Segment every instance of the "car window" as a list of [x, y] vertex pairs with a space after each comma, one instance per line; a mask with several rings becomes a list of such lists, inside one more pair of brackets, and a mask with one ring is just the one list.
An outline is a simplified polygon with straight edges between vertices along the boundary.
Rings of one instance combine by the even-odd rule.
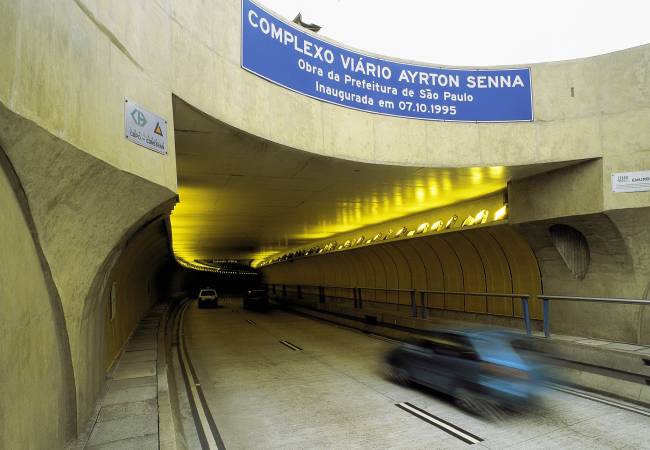
[[202, 290], [200, 294], [201, 295], [216, 295], [216, 292], [213, 290]]
[[466, 336], [449, 333], [440, 333], [436, 340], [436, 343], [433, 349], [434, 353], [444, 356], [472, 360], [478, 359], [477, 353], [469, 340]]
[[483, 360], [496, 362], [503, 361], [508, 361], [515, 364], [523, 364], [523, 361], [508, 341], [498, 337], [492, 336], [484, 336], [480, 337], [473, 337], [472, 340], [477, 351]]

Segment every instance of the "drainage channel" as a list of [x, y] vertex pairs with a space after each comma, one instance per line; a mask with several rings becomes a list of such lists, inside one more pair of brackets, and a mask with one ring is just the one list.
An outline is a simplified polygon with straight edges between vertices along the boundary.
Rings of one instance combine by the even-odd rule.
[[464, 442], [471, 445], [476, 444], [483, 441], [483, 439], [453, 424], [427, 412], [424, 410], [415, 406], [408, 402], [403, 402], [395, 404], [397, 407], [434, 426]]
[[187, 302], [181, 309], [178, 328], [178, 358], [181, 371], [187, 393], [194, 422], [199, 439], [203, 450], [225, 450], [225, 446], [220, 435], [208, 406], [200, 383], [188, 352], [187, 351], [184, 333], [184, 319], [187, 308], [191, 302]]

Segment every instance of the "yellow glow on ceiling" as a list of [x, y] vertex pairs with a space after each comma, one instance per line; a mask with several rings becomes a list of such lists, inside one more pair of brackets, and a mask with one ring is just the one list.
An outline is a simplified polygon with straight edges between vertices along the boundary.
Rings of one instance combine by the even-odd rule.
[[[327, 205], [316, 205], [300, 215], [298, 223], [293, 223], [297, 217], [286, 217], [283, 224], [273, 231], [277, 236], [274, 245], [266, 245], [245, 255], [219, 254], [210, 243], [214, 240], [227, 240], [229, 235], [236, 235], [238, 224], [228, 224], [226, 218], [219, 220], [233, 208], [242, 209], [254, 223], [252, 230], [256, 227], [262, 231], [272, 225], [261, 219], [255, 219], [257, 197], [224, 188], [188, 186], [179, 181], [179, 202], [173, 212], [171, 219], [174, 252], [178, 257], [188, 261], [217, 257], [264, 258], [293, 246], [297, 243], [317, 240], [426, 210], [494, 192], [505, 188], [504, 168], [474, 168], [419, 173], [398, 183], [382, 184], [381, 180], [373, 181], [362, 190], [353, 189], [333, 191], [323, 199]], [[250, 211], [246, 211], [245, 200], [250, 202]], [[279, 215], [287, 214], [278, 210]], [[259, 196], [266, 195], [262, 191]]]
[[[487, 195], [504, 189], [509, 180], [549, 171], [550, 165], [507, 167], [440, 168], [370, 164], [334, 158], [288, 148], [243, 132], [211, 118], [174, 97], [174, 114], [176, 157], [180, 201], [171, 215], [173, 249], [178, 258], [189, 261], [217, 258], [242, 259], [259, 259], [338, 234]], [[432, 223], [441, 218], [428, 216], [425, 220]]]

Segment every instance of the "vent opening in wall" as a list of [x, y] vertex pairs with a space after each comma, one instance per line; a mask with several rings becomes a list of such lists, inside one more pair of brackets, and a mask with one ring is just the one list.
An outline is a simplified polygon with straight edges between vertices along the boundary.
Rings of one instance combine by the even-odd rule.
[[590, 254], [587, 240], [581, 232], [570, 226], [561, 224], [557, 224], [550, 227], [549, 231], [554, 245], [567, 267], [577, 279], [583, 279], [586, 275], [589, 267], [590, 259]]

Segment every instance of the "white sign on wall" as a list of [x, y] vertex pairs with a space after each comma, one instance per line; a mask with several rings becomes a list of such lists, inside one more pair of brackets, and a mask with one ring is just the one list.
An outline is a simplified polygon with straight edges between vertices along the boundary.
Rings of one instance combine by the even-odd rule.
[[650, 171], [641, 171], [637, 172], [612, 173], [612, 188], [613, 192], [635, 192], [650, 191]]
[[141, 107], [127, 98], [125, 98], [124, 105], [125, 137], [130, 141], [161, 154], [167, 155], [167, 121], [163, 118]]

